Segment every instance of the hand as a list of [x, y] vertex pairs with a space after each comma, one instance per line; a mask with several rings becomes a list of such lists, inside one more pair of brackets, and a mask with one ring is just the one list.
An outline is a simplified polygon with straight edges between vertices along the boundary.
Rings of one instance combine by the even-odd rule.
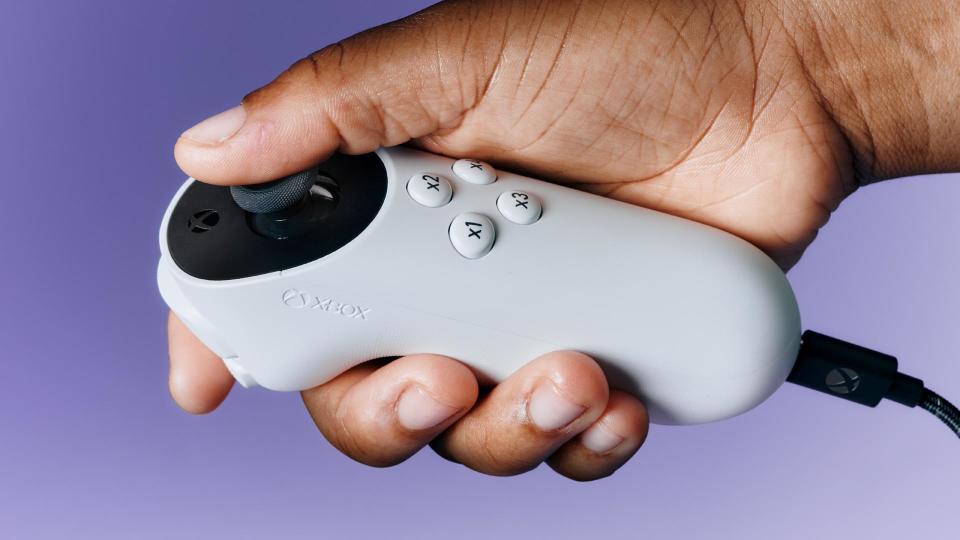
[[[912, 8], [877, 1], [874, 9], [845, 15], [846, 3], [791, 6], [759, 1], [643, 2], [625, 0], [595, 1], [445, 2], [406, 19], [358, 35], [308, 56], [233, 108], [186, 131], [175, 146], [178, 164], [193, 177], [217, 184], [254, 183], [281, 177], [319, 162], [333, 151], [360, 153], [407, 142], [441, 154], [482, 158], [500, 166], [721, 227], [759, 246], [786, 269], [796, 261], [838, 204], [865, 180], [957, 167], [939, 108], [948, 108], [956, 81], [924, 70], [923, 48], [938, 47], [938, 55], [959, 59], [954, 15], [923, 21], [923, 35], [908, 34], [911, 49], [902, 52], [902, 36], [872, 32], [885, 20], [924, 19]], [[472, 371], [454, 359], [425, 355], [362, 365], [319, 387], [303, 392], [303, 400], [320, 430], [341, 452], [376, 467], [399, 463], [429, 443], [442, 455], [486, 474], [517, 474], [546, 461], [561, 474], [584, 481], [610, 475], [640, 447], [649, 427], [644, 407], [635, 397], [610, 389], [597, 363], [580, 353], [559, 352], [540, 357], [482, 395]], [[198, 413], [213, 410], [225, 397], [233, 382], [221, 363], [172, 315], [170, 319], [171, 393], [183, 409]], [[941, 11], [958, 10], [944, 1]]]

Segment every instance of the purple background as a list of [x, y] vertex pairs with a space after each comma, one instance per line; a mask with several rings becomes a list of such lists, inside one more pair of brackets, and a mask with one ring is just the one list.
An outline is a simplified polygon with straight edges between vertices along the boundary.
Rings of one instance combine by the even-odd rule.
[[[426, 452], [391, 470], [370, 469], [339, 455], [316, 433], [296, 394], [236, 390], [222, 409], [208, 417], [192, 417], [177, 410], [166, 394], [165, 310], [155, 288], [156, 232], [163, 209], [182, 179], [170, 152], [176, 136], [195, 121], [227, 107], [304, 54], [361, 29], [409, 13], [427, 2], [163, 2], [4, 2], [0, 9], [0, 161], [3, 183], [0, 222], [0, 334], [3, 390], [0, 394], [0, 538], [196, 538], [227, 537], [434, 538], [591, 537], [608, 536], [765, 538], [946, 536], [954, 529], [959, 473], [956, 438], [928, 414], [887, 402], [873, 411], [788, 386], [752, 413], [723, 423], [693, 428], [655, 428], [638, 457], [612, 478], [590, 484], [568, 482], [545, 467], [513, 479], [483, 477]], [[863, 189], [842, 207], [792, 274], [806, 325], [901, 356], [902, 366], [948, 397], [960, 400], [960, 293], [956, 285], [959, 181], [954, 175], [885, 183]]]

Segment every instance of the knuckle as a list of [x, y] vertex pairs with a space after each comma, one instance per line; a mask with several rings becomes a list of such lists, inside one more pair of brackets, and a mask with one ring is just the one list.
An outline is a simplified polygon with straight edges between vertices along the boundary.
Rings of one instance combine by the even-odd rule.
[[343, 85], [344, 72], [342, 68], [344, 61], [344, 46], [342, 42], [338, 42], [316, 51], [294, 63], [281, 73], [270, 83], [246, 95], [243, 99], [244, 104], [248, 106], [254, 106], [271, 101], [281, 96], [305, 87], [325, 89]]
[[341, 81], [344, 72], [343, 68], [346, 49], [343, 42], [337, 42], [312, 53], [292, 66], [289, 71], [300, 70], [303, 76], [310, 78], [317, 84], [321, 84]]
[[445, 444], [444, 455], [474, 471], [493, 476], [514, 476], [528, 471], [534, 468], [539, 464], [539, 460], [532, 462], [524, 457], [524, 453], [517, 445], [516, 441], [509, 442], [502, 437], [496, 437], [494, 432], [475, 421], [469, 421], [459, 426], [459, 433], [454, 433]]
[[532, 463], [515, 457], [505, 456], [501, 454], [491, 453], [485, 453], [481, 459], [464, 463], [468, 467], [476, 471], [487, 475], [504, 477], [520, 475], [535, 468], [540, 464], [539, 460]]
[[345, 403], [341, 402], [334, 408], [328, 408], [326, 412], [310, 410], [311, 414], [318, 429], [326, 440], [335, 448], [343, 454], [353, 460], [372, 467], [387, 467], [395, 465], [405, 460], [408, 456], [382, 441], [377, 441], [369, 436], [371, 430], [368, 423], [363, 418], [351, 413]]
[[612, 476], [618, 469], [598, 471], [585, 471], [574, 468], [569, 470], [561, 470], [555, 469], [556, 472], [565, 477], [572, 480], [583, 483], [590, 482], [606, 478]]

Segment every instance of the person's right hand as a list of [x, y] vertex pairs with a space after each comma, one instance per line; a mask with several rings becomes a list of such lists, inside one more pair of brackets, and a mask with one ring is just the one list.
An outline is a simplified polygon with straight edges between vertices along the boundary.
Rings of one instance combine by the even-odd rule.
[[[649, 2], [621, 0], [603, 1], [448, 1], [395, 23], [368, 31], [309, 55], [232, 109], [186, 131], [176, 145], [176, 158], [186, 173], [212, 184], [248, 184], [274, 179], [311, 166], [335, 151], [361, 153], [408, 142], [440, 154], [484, 159], [499, 167], [578, 186], [614, 198], [707, 223], [739, 235], [764, 250], [785, 269], [794, 264], [839, 203], [864, 180], [958, 167], [942, 111], [956, 111], [952, 89], [957, 78], [930, 72], [930, 49], [943, 61], [959, 61], [956, 5], [929, 1], [951, 15], [925, 21], [915, 8], [879, 0], [852, 14], [846, 2], [789, 5], [766, 1]], [[475, 403], [479, 386], [471, 371], [454, 359], [432, 356], [407, 357], [386, 365], [363, 365], [303, 395], [320, 430], [341, 450], [366, 464], [398, 463], [431, 441], [440, 453], [484, 473], [510, 474], [528, 470], [546, 458], [562, 474], [583, 480], [609, 475], [640, 447], [647, 429], [644, 408], [636, 398], [608, 388], [602, 372], [593, 360], [574, 353], [558, 353], [536, 360]], [[220, 361], [171, 317], [171, 394], [189, 412], [207, 412], [223, 400], [233, 382]], [[550, 381], [545, 400], [535, 404], [540, 381]], [[888, 20], [907, 21], [895, 28]]]

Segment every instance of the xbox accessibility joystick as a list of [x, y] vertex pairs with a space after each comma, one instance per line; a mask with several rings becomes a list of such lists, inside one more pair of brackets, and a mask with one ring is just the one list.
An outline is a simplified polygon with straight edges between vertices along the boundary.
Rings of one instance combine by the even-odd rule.
[[243, 209], [253, 214], [270, 213], [285, 209], [301, 201], [309, 192], [316, 182], [318, 173], [316, 169], [303, 171], [268, 183], [229, 187], [234, 201]]
[[737, 415], [761, 403], [784, 382], [794, 363], [801, 338], [799, 312], [789, 283], [775, 263], [748, 242], [706, 225], [493, 168], [480, 160], [446, 158], [401, 147], [358, 156], [334, 155], [315, 169], [265, 186], [233, 189], [187, 180], [172, 200], [161, 225], [158, 282], [165, 301], [203, 343], [219, 355], [242, 385], [297, 391], [321, 384], [369, 359], [417, 353], [437, 353], [461, 360], [491, 381], [503, 380], [531, 359], [553, 350], [570, 349], [588, 353], [600, 363], [612, 385], [641, 397], [655, 423], [695, 424]]
[[251, 228], [265, 237], [277, 240], [282, 240], [301, 235], [314, 229], [318, 220], [324, 219], [335, 208], [338, 198], [338, 187], [332, 178], [320, 175], [315, 167], [268, 183], [230, 187], [230, 194], [236, 204], [249, 214], [247, 217]]

